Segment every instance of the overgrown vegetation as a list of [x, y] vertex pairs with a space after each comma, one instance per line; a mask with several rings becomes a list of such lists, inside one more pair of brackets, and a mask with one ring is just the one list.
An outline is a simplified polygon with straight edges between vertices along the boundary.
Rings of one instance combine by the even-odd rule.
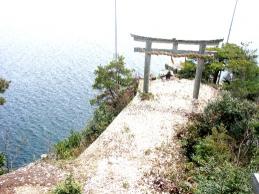
[[255, 103], [244, 100], [240, 100], [236, 98], [232, 97], [230, 93], [224, 93], [221, 97], [207, 106], [202, 114], [194, 114], [190, 116], [190, 121], [181, 138], [183, 146], [184, 154], [187, 158], [187, 162], [183, 167], [186, 173], [182, 178], [182, 182], [178, 183], [182, 190], [182, 193], [212, 193], [219, 194], [236, 193], [240, 194], [251, 193], [250, 177], [252, 172], [257, 172], [259, 169], [259, 109]]
[[[183, 155], [186, 161], [183, 160], [181, 167], [182, 174], [178, 176], [177, 183], [180, 193], [193, 193], [202, 194], [206, 193], [221, 194], [227, 194], [231, 193], [242, 194], [252, 193], [250, 182], [251, 174], [259, 171], [259, 78], [259, 68], [256, 61], [255, 51], [248, 49], [247, 45], [243, 44], [240, 46], [233, 44], [227, 44], [219, 48], [212, 48], [218, 52], [213, 60], [209, 58], [205, 60], [205, 69], [203, 73], [203, 82], [208, 83], [216, 83], [220, 71], [226, 71], [232, 74], [232, 78], [223, 83], [222, 89], [228, 91], [222, 91], [222, 95], [216, 100], [208, 105], [202, 114], [191, 114], [189, 118], [189, 122], [186, 128], [180, 131], [178, 135], [182, 143]], [[193, 59], [185, 62], [182, 66], [183, 67], [179, 74], [180, 78], [194, 78], [196, 66]], [[177, 181], [173, 177], [171, 181]]]
[[54, 145], [54, 147], [57, 159], [66, 159], [71, 157], [75, 155], [76, 155], [77, 150], [81, 143], [82, 137], [81, 133], [77, 132], [71, 131], [70, 136], [62, 141], [61, 141]]
[[147, 93], [139, 91], [140, 98], [142, 101], [149, 100], [153, 100], [154, 99], [154, 95], [151, 93]]
[[66, 179], [66, 180], [57, 185], [55, 189], [53, 190], [52, 194], [81, 194], [82, 192], [82, 188], [80, 184], [76, 181], [74, 179], [72, 176], [73, 175], [69, 175]]
[[[9, 85], [10, 82], [5, 80], [1, 78], [0, 79], [0, 94], [4, 93], [7, 89], [8, 89]], [[5, 99], [4, 98], [0, 96], [0, 105], [3, 105], [5, 103]]]
[[[256, 54], [256, 50], [252, 50], [248, 48], [249, 44], [243, 44], [239, 46], [235, 44], [226, 44], [219, 48], [212, 48], [208, 50], [218, 51], [214, 58], [209, 58], [205, 59], [205, 68], [203, 73], [203, 77], [202, 81], [206, 83], [212, 83], [216, 84], [219, 77], [219, 72], [226, 71], [233, 74], [232, 80], [227, 80], [223, 86], [223, 88], [231, 92], [233, 96], [240, 98], [245, 98], [251, 100], [258, 101], [259, 95], [259, 68], [256, 60], [257, 56]], [[196, 65], [195, 59], [190, 59], [183, 63], [182, 64], [182, 69], [178, 73], [180, 78], [192, 79], [195, 77]]]
[[2, 153], [0, 153], [0, 175], [4, 174], [5, 172], [6, 159], [4, 154]]
[[224, 89], [229, 90], [233, 96], [240, 98], [245, 98], [249, 100], [253, 100], [258, 102], [259, 90], [259, 68], [257, 64], [256, 57], [257, 59], [256, 51], [248, 49], [248, 45], [243, 43], [241, 47], [233, 44], [227, 44], [224, 48], [224, 50], [219, 50], [218, 55], [220, 55], [222, 60], [226, 61], [226, 69], [233, 73], [233, 77], [232, 81], [228, 84], [224, 84]]
[[[0, 152], [0, 175], [4, 174], [7, 170], [5, 169], [7, 169], [6, 164], [6, 153], [4, 153]], [[5, 80], [1, 78], [0, 79], [0, 94], [4, 93], [7, 89], [8, 89], [9, 85], [10, 82]], [[4, 98], [0, 96], [0, 106], [4, 104], [5, 103], [5, 99]]]
[[93, 117], [89, 122], [85, 129], [81, 132], [71, 132], [71, 135], [66, 139], [58, 143], [54, 147], [54, 152], [57, 159], [66, 159], [74, 157], [78, 155], [98, 137], [107, 127], [120, 112], [132, 99], [135, 95], [137, 90], [138, 84], [138, 80], [133, 77], [133, 71], [126, 68], [123, 57], [119, 57], [117, 61], [113, 60], [108, 65], [104, 66], [99, 66], [95, 72], [96, 77], [92, 88], [99, 91], [98, 95], [93, 99], [91, 100], [91, 104], [96, 107]]
[[195, 65], [194, 61], [190, 60], [186, 60], [185, 62], [181, 64], [182, 67], [180, 71], [178, 71], [178, 74], [180, 78], [190, 79], [195, 77], [196, 67], [196, 63]]

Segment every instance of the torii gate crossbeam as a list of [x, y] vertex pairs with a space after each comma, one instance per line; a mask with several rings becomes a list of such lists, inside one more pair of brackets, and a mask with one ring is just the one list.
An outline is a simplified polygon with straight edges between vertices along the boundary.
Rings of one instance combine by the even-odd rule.
[[[150, 65], [151, 59], [151, 55], [164, 55], [176, 57], [193, 57], [198, 58], [198, 62], [196, 70], [195, 80], [194, 84], [193, 97], [194, 99], [198, 99], [201, 80], [202, 78], [202, 74], [204, 67], [204, 58], [209, 56], [213, 56], [216, 52], [208, 51], [204, 51], [206, 50], [206, 46], [218, 46], [221, 41], [222, 43], [223, 39], [209, 40], [178, 40], [174, 38], [172, 39], [153, 38], [149, 37], [140, 36], [132, 34], [131, 35], [135, 41], [145, 42], [146, 43], [145, 48], [134, 48], [134, 52], [141, 52], [145, 53], [145, 57], [144, 78], [144, 82], [143, 91], [148, 94], [149, 88]], [[152, 49], [152, 43], [164, 43], [173, 44], [173, 49]], [[199, 45], [199, 51], [187, 50], [178, 50], [178, 45], [180, 44], [191, 45]]]

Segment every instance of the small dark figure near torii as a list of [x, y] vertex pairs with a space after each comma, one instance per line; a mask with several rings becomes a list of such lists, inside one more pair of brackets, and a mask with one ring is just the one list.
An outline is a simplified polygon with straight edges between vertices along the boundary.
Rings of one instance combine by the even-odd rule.
[[160, 74], [160, 78], [162, 79], [166, 78], [166, 80], [170, 80], [172, 76], [173, 77], [174, 76], [173, 72], [172, 72], [169, 70], [166, 71]]

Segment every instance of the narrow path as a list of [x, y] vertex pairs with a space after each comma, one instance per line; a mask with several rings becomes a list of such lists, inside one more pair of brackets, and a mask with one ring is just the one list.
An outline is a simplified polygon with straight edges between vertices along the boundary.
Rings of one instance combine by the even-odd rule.
[[202, 110], [209, 100], [213, 99], [217, 92], [212, 88], [208, 86], [202, 85], [201, 88], [199, 101], [194, 103], [192, 97], [193, 85], [193, 81], [185, 80], [178, 80], [164, 81], [159, 80], [151, 82], [150, 90], [154, 96], [154, 100], [146, 101], [141, 101], [139, 96], [136, 96], [132, 102], [125, 108], [106, 130], [77, 160], [74, 171], [77, 175], [86, 179], [84, 186], [84, 193], [150, 193], [155, 192], [148, 183], [148, 175], [157, 161], [170, 159], [171, 155], [165, 156], [158, 153], [156, 149], [171, 141], [177, 127], [182, 126], [187, 122], [187, 114], [193, 111], [197, 112]]

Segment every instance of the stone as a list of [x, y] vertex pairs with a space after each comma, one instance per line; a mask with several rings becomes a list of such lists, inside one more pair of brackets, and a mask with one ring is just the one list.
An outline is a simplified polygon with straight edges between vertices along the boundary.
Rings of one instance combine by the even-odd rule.
[[49, 156], [46, 154], [42, 154], [41, 157], [41, 159], [45, 159]]

